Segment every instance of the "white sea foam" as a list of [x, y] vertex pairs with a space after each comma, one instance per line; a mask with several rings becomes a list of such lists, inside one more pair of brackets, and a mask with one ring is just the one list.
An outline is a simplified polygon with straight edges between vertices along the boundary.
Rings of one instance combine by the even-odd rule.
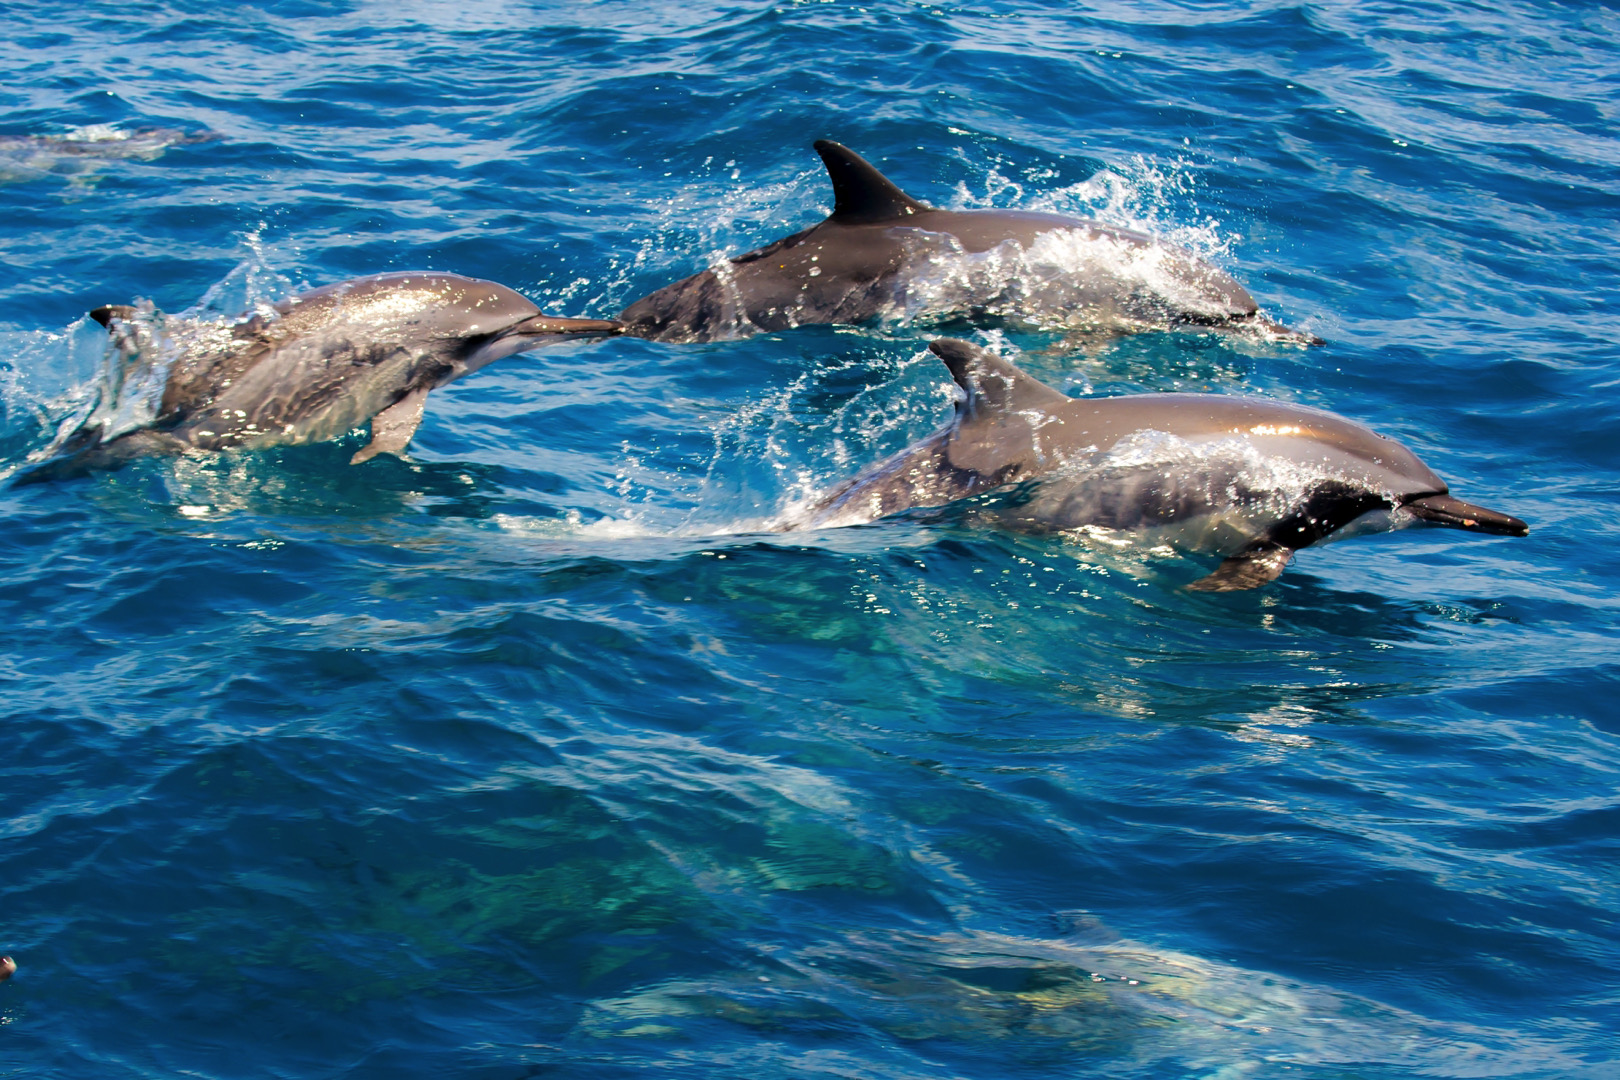
[[1218, 319], [1225, 314], [1188, 276], [1185, 256], [1171, 247], [1135, 242], [1110, 232], [1080, 227], [1043, 232], [1027, 247], [1011, 239], [985, 252], [970, 253], [945, 238], [930, 238], [915, 244], [904, 275], [905, 292], [894, 308], [901, 321], [924, 321], [967, 315], [1000, 319], [1041, 329], [1092, 330], [1133, 330], [1167, 326], [1174, 311], [1190, 311]]

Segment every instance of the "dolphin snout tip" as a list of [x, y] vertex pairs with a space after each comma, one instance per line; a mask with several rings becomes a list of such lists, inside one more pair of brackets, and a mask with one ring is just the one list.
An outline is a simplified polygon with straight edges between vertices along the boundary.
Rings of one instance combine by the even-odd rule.
[[616, 319], [594, 319], [554, 316], [541, 313], [512, 327], [514, 332], [522, 334], [593, 335], [617, 335], [625, 332], [626, 324]]
[[1284, 343], [1301, 345], [1307, 347], [1321, 347], [1327, 344], [1326, 339], [1308, 331], [1297, 329], [1257, 314], [1252, 317], [1254, 325], [1269, 339]]
[[1412, 499], [1404, 504], [1405, 509], [1421, 520], [1443, 525], [1491, 534], [1519, 537], [1528, 536], [1530, 529], [1528, 523], [1515, 517], [1462, 501], [1451, 496], [1442, 494]]

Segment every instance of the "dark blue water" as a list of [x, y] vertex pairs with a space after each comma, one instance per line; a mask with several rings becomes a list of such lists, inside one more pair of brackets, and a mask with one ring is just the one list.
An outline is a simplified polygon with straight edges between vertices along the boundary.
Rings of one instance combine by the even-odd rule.
[[428, 267], [503, 281], [555, 312], [605, 317], [648, 290], [819, 219], [831, 201], [810, 141], [839, 138], [931, 203], [1056, 209], [1148, 229], [1197, 250], [1245, 282], [1270, 315], [1329, 339], [1313, 350], [1166, 332], [1093, 342], [1009, 332], [995, 343], [1071, 394], [1188, 389], [1268, 395], [1343, 412], [1409, 444], [1464, 497], [1531, 521], [1523, 541], [1420, 528], [1305, 550], [1279, 582], [1252, 594], [1187, 593], [1216, 560], [1111, 538], [1018, 537], [947, 517], [780, 537], [761, 524], [944, 422], [951, 399], [919, 325], [808, 329], [693, 347], [620, 340], [509, 359], [434, 397], [408, 458], [345, 464], [363, 441], [158, 461], [66, 483], [0, 489], [0, 947], [20, 968], [0, 989], [0, 1075], [22, 1077], [1308, 1077], [1612, 1077], [1620, 1074], [1620, 527], [1619, 14], [1603, 3], [1029, 4], [314, 2], [4, 6], [0, 56], [0, 469], [19, 470], [95, 404], [104, 356], [88, 307], [146, 297], [168, 312], [227, 314], [353, 274]]

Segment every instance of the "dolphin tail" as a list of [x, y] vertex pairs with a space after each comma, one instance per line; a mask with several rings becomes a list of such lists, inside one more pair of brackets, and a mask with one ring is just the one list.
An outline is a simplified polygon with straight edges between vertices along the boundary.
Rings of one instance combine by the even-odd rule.
[[79, 478], [97, 470], [117, 470], [138, 456], [179, 455], [191, 447], [185, 442], [168, 433], [149, 430], [137, 430], [91, 447], [53, 459], [18, 475], [13, 481], [14, 486]]
[[1530, 531], [1527, 523], [1514, 517], [1468, 503], [1445, 494], [1437, 494], [1414, 499], [1403, 504], [1403, 508], [1422, 520], [1452, 527], [1498, 535], [1525, 536]]

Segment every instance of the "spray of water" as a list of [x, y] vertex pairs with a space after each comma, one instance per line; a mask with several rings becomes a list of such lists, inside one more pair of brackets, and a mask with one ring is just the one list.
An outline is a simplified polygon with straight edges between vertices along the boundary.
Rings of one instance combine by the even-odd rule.
[[112, 334], [86, 315], [59, 332], [36, 331], [0, 334], [0, 479], [53, 456], [69, 444], [89, 438], [105, 441], [153, 422], [170, 366], [185, 351], [220, 347], [232, 324], [247, 314], [274, 317], [273, 302], [296, 290], [291, 279], [271, 267], [280, 253], [267, 251], [262, 226], [243, 237], [244, 258], [193, 306], [175, 314], [159, 313], [149, 301], [135, 303], [132, 317], [115, 322]]

